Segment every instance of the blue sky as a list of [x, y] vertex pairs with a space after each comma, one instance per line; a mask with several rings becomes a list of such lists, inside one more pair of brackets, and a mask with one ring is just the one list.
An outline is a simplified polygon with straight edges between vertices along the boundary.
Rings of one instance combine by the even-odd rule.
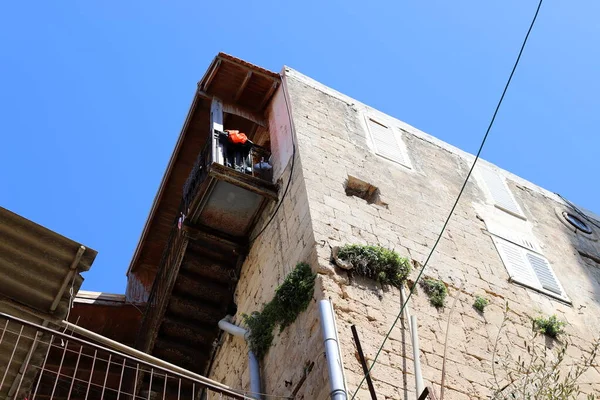
[[[286, 64], [342, 92], [409, 123], [467, 151], [474, 152], [486, 128], [536, 6], [538, 0], [468, 1], [410, 1], [370, 2], [349, 0], [288, 2], [262, 1], [217, 2], [181, 1], [18, 1], [0, 3], [0, 205], [99, 251], [93, 270], [86, 274], [85, 289], [122, 293], [126, 282], [125, 273], [199, 79], [219, 50], [276, 71]], [[546, 0], [520, 65], [482, 157], [598, 213], [598, 161], [600, 110], [599, 2], [592, 0], [568, 1]]]

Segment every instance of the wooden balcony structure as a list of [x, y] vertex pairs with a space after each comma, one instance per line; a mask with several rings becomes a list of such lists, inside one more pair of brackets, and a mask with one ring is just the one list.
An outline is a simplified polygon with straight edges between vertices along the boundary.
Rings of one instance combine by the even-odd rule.
[[247, 253], [249, 237], [268, 203], [277, 201], [278, 189], [276, 185], [245, 171], [236, 170], [227, 166], [215, 130], [236, 129], [246, 133], [252, 141], [266, 148], [270, 148], [269, 129], [264, 115], [267, 106], [280, 82], [279, 75], [224, 54], [219, 53], [200, 82], [185, 124], [130, 267], [127, 295], [131, 301], [148, 301], [136, 344], [139, 349], [197, 373], [204, 373], [209, 363], [219, 331], [216, 323], [229, 313], [234, 313], [233, 296], [242, 265]]

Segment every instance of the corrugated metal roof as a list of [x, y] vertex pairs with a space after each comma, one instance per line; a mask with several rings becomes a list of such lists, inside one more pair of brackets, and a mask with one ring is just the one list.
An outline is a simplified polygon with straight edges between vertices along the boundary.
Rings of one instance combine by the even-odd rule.
[[[0, 206], [0, 311], [38, 323], [44, 322], [39, 316], [47, 315], [49, 320], [65, 318], [69, 307], [71, 286], [75, 295], [84, 280], [79, 273], [89, 270], [96, 256], [97, 252], [22, 217]], [[18, 372], [33, 344], [33, 339], [30, 334], [16, 342], [16, 334], [11, 342], [8, 335], [0, 348], [0, 374], [3, 375], [8, 365], [9, 370], [0, 394], [0, 399], [6, 398], [12, 386], [12, 382], [20, 378]], [[43, 346], [36, 347], [32, 360], [43, 355]], [[32, 380], [34, 376], [26, 376], [24, 384]], [[16, 349], [10, 366], [8, 362], [15, 347]], [[38, 317], [33, 317], [31, 312], [37, 313]], [[2, 320], [0, 325], [4, 326], [6, 321]]]

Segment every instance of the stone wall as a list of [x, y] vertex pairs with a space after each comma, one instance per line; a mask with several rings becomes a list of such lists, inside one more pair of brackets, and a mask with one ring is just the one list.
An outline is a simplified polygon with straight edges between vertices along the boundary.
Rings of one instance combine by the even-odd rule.
[[[332, 247], [352, 243], [375, 244], [393, 249], [419, 264], [425, 261], [469, 169], [473, 157], [403, 123], [323, 86], [288, 68], [287, 75], [304, 182], [294, 201], [308, 202], [309, 229], [314, 230], [314, 250], [325, 296], [331, 296], [335, 306], [349, 392], [353, 393], [362, 378], [362, 371], [356, 357], [350, 326], [357, 325], [365, 354], [371, 361], [399, 312], [401, 302], [398, 290], [381, 288], [370, 281], [356, 278], [351, 281], [345, 272], [335, 268], [330, 261]], [[492, 379], [492, 356], [507, 301], [510, 309], [498, 346], [498, 354], [511, 348], [514, 354], [523, 350], [531, 335], [531, 317], [555, 315], [568, 323], [566, 330], [573, 345], [568, 349], [569, 364], [583, 354], [600, 330], [600, 282], [598, 268], [599, 243], [574, 233], [556, 216], [556, 209], [566, 208], [558, 197], [507, 172], [502, 172], [508, 179], [509, 187], [524, 211], [528, 224], [572, 302], [568, 305], [538, 292], [510, 282], [508, 274], [486, 229], [486, 218], [492, 213], [481, 185], [471, 180], [424, 274], [444, 281], [450, 289], [449, 306], [456, 295], [460, 296], [450, 322], [446, 385], [446, 399], [486, 398]], [[415, 399], [410, 335], [400, 320], [392, 331], [373, 371], [373, 380], [380, 399]], [[418, 317], [422, 368], [425, 380], [439, 391], [444, 341], [450, 306], [439, 311], [431, 306], [421, 290], [409, 302], [409, 310]], [[254, 249], [245, 266], [247, 271], [277, 264], [276, 273], [258, 286], [240, 284], [238, 296], [242, 310], [248, 310], [266, 300], [290, 263], [277, 258], [276, 251], [288, 251], [281, 238], [274, 238], [275, 243], [264, 253], [261, 246]], [[365, 113], [385, 118], [401, 131], [412, 166], [408, 168], [375, 155], [366, 132]], [[299, 325], [277, 339], [279, 347], [304, 348], [307, 353], [298, 363], [317, 357], [315, 347], [320, 347], [316, 310], [310, 309], [310, 321], [302, 321], [303, 329], [311, 329], [311, 340], [302, 342], [302, 335], [291, 335]], [[361, 198], [345, 195], [345, 183], [350, 175], [380, 188], [380, 202], [370, 204]], [[600, 388], [600, 369], [596, 363], [582, 379], [585, 392]], [[478, 294], [491, 301], [484, 314], [479, 314], [471, 305]], [[284, 230], [295, 226], [294, 218], [285, 211], [278, 219]], [[268, 369], [286, 361], [274, 359], [284, 353], [271, 352], [265, 365]], [[268, 388], [276, 388], [284, 377], [280, 373], [268, 377]], [[363, 384], [357, 398], [368, 399], [367, 385]], [[313, 399], [328, 398], [325, 390], [322, 395], [305, 397]], [[290, 372], [297, 380], [299, 366]], [[262, 262], [262, 257], [272, 257], [274, 261]]]
[[[301, 153], [298, 149], [290, 188], [281, 207], [268, 227], [253, 244], [243, 265], [235, 296], [238, 311], [233, 322], [244, 326], [241, 315], [261, 310], [264, 304], [272, 299], [276, 289], [299, 262], [305, 261], [314, 267], [318, 265], [313, 232], [304, 180]], [[322, 338], [319, 326], [317, 300], [322, 298], [323, 289], [318, 281], [314, 295], [314, 300], [306, 311], [302, 313], [294, 323], [279, 334], [276, 328], [273, 345], [261, 363], [261, 371], [264, 392], [276, 396], [290, 396], [297, 389], [297, 399], [314, 399], [326, 397], [326, 366], [323, 361]], [[292, 146], [289, 119], [281, 87], [274, 97], [268, 111], [275, 178], [280, 183], [280, 198], [290, 177]], [[235, 388], [249, 390], [248, 347], [243, 339], [224, 334], [215, 355], [215, 360], [209, 374], [211, 378]], [[274, 203], [264, 211], [255, 231], [250, 237], [256, 236], [276, 209]], [[306, 379], [302, 382], [304, 374], [309, 370]]]

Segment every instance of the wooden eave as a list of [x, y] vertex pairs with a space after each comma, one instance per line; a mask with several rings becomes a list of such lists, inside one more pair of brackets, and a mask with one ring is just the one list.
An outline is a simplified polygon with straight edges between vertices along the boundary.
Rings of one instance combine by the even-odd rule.
[[219, 53], [215, 58], [199, 83], [186, 119], [152, 205], [151, 209], [128, 269], [127, 275], [141, 267], [151, 270], [157, 269], [171, 229], [177, 216], [183, 186], [191, 170], [209, 135], [210, 105], [212, 97], [218, 97], [223, 101], [224, 111], [232, 124], [238, 125], [252, 133], [257, 131], [256, 127], [268, 129], [264, 112], [277, 87], [281, 83], [279, 74], [264, 69], [224, 53]]

